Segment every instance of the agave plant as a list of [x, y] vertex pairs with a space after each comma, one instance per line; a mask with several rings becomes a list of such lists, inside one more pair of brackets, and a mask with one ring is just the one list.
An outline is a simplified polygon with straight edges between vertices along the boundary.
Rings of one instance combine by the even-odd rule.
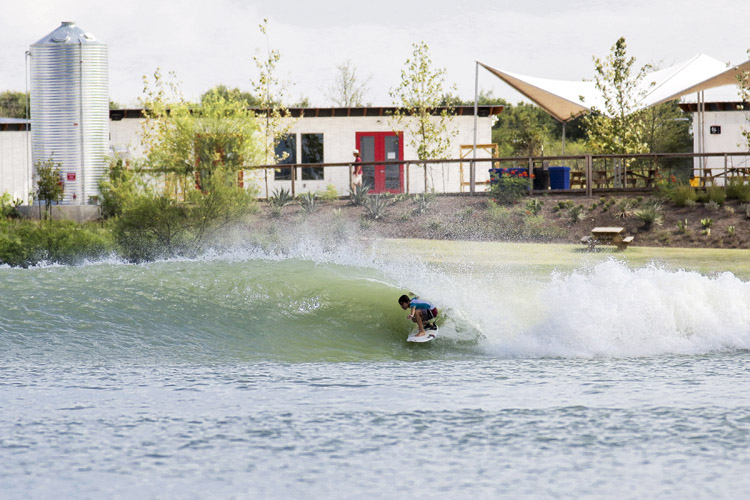
[[642, 207], [634, 211], [634, 215], [644, 223], [644, 228], [649, 229], [654, 225], [659, 225], [663, 224], [664, 218], [662, 204], [658, 202], [651, 202], [653, 203], [646, 204]]
[[281, 208], [290, 204], [294, 200], [289, 190], [282, 188], [275, 190], [269, 200], [272, 206]]
[[306, 192], [299, 195], [300, 204], [306, 213], [311, 213], [315, 212], [318, 208], [319, 203], [318, 194], [311, 192]]
[[368, 193], [372, 188], [371, 184], [366, 183], [356, 185], [354, 191], [350, 191], [350, 200], [354, 206], [363, 206], [366, 202], [368, 197]]
[[425, 213], [436, 196], [435, 192], [429, 193], [419, 194], [415, 195], [413, 201], [416, 206], [415, 212], [419, 214]]
[[375, 220], [379, 219], [385, 216], [385, 210], [391, 201], [386, 197], [379, 194], [367, 196], [365, 204], [365, 212], [368, 218]]

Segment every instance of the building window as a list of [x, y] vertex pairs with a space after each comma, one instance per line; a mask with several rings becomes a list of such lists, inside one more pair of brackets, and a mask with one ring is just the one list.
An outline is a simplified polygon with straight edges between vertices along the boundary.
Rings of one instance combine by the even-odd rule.
[[[296, 134], [287, 134], [281, 138], [275, 148], [275, 152], [276, 158], [281, 158], [276, 163], [280, 165], [297, 163], [296, 148]], [[291, 180], [291, 170], [290, 166], [285, 168], [277, 168], [274, 172], [274, 180]]]
[[[302, 163], [324, 163], [324, 143], [323, 134], [301, 134], [301, 147]], [[324, 167], [303, 167], [301, 174], [302, 180], [324, 180]]]

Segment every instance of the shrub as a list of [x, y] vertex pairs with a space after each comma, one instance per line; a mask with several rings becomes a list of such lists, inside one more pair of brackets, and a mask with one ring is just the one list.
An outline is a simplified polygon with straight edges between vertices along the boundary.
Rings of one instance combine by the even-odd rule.
[[669, 191], [668, 194], [669, 199], [678, 207], [683, 207], [687, 205], [689, 201], [693, 201], [693, 202], [697, 200], [697, 194], [695, 190], [692, 186], [686, 185], [678, 185]]
[[544, 201], [534, 198], [527, 200], [526, 205], [526, 211], [532, 215], [537, 215], [541, 210], [544, 204]]
[[719, 186], [711, 186], [706, 190], [708, 200], [709, 202], [713, 201], [719, 205], [723, 205], [725, 203], [727, 196], [726, 192], [724, 188]]
[[340, 197], [334, 185], [332, 184], [328, 184], [325, 191], [323, 193], [319, 194], [318, 198], [323, 202], [328, 203], [335, 201]]
[[582, 221], [586, 215], [585, 208], [583, 205], [579, 205], [573, 207], [568, 210], [568, 215], [571, 223], [575, 224]]
[[491, 195], [496, 202], [502, 204], [511, 204], [518, 201], [528, 192], [529, 186], [529, 182], [528, 177], [515, 176], [507, 173], [499, 175], [492, 173]]
[[746, 184], [742, 181], [738, 180], [731, 180], [729, 184], [726, 187], [726, 192], [727, 198], [732, 199], [737, 199], [741, 203], [746, 203], [750, 202], [750, 184]]
[[633, 214], [635, 209], [637, 208], [638, 204], [635, 200], [628, 198], [624, 198], [617, 203], [615, 216], [618, 218], [625, 218], [629, 217]]
[[13, 199], [9, 193], [5, 192], [0, 198], [0, 217], [17, 217], [20, 215], [17, 208], [19, 206], [22, 204], [22, 200], [18, 199]]
[[710, 200], [705, 204], [705, 208], [711, 212], [715, 212], [719, 210], [720, 206], [716, 201]]
[[111, 231], [107, 228], [95, 223], [81, 225], [71, 221], [48, 221], [43, 223], [25, 220], [15, 220], [11, 221], [0, 221], [0, 263], [16, 266], [27, 267], [43, 261], [64, 264], [76, 264], [84, 260], [100, 258], [113, 253], [115, 246]]
[[422, 214], [426, 212], [432, 202], [436, 198], [436, 194], [433, 191], [432, 193], [416, 194], [413, 200], [416, 206], [415, 213]]

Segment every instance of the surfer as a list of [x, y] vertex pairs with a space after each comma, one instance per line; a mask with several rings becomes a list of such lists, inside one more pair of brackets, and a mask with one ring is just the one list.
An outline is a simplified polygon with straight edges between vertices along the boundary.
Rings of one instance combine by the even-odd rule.
[[426, 334], [425, 329], [436, 330], [437, 328], [433, 320], [438, 316], [438, 309], [434, 305], [427, 301], [415, 297], [411, 299], [406, 295], [402, 295], [398, 300], [400, 306], [405, 310], [410, 309], [410, 314], [406, 317], [417, 324], [419, 331], [416, 336], [422, 336]]

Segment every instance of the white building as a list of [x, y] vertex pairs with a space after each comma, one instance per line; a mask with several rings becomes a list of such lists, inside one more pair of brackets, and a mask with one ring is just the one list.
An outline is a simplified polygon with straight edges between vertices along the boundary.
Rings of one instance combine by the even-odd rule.
[[[288, 134], [277, 147], [277, 154], [288, 153], [282, 164], [324, 164], [352, 162], [354, 149], [361, 150], [362, 162], [417, 160], [417, 155], [408, 131], [410, 127], [395, 123], [391, 116], [395, 108], [358, 107], [354, 108], [290, 108], [292, 125]], [[425, 191], [424, 169], [419, 165], [390, 164], [364, 166], [364, 181], [374, 187], [373, 192], [420, 193]], [[139, 131], [144, 120], [141, 116], [141, 110], [111, 110], [110, 115], [110, 140], [112, 150], [123, 156], [133, 158], [142, 157], [144, 153], [140, 142]], [[350, 188], [349, 168], [339, 166], [297, 167], [294, 173], [294, 193], [324, 191], [331, 184], [340, 195], [346, 195]], [[462, 146], [474, 145], [474, 107], [456, 107], [450, 123], [455, 134], [448, 157], [454, 159], [461, 158]], [[264, 197], [281, 188], [292, 191], [292, 173], [290, 168], [246, 171], [245, 182], [254, 181], [260, 189], [260, 196]], [[445, 164], [428, 165], [428, 190], [434, 189], [439, 192], [458, 192], [462, 190], [460, 162]], [[496, 115], [502, 112], [503, 106], [480, 106], [478, 110], [476, 144], [487, 144], [491, 142], [491, 129]], [[487, 181], [489, 164], [480, 164], [477, 168], [476, 181]], [[467, 157], [463, 174], [464, 190], [469, 180], [468, 161]], [[477, 157], [489, 157], [485, 150], [480, 150]]]
[[30, 136], [28, 129], [28, 121], [22, 119], [0, 118], [0, 196], [7, 192], [15, 199], [27, 200], [30, 193], [33, 189], [31, 181], [31, 159]]
[[697, 157], [694, 164], [695, 176], [700, 178], [705, 170], [709, 179], [715, 177], [714, 184], [724, 184], [724, 169], [750, 169], [750, 150], [748, 138], [742, 133], [750, 131], [750, 106], [740, 98], [738, 85], [728, 85], [704, 91], [704, 96], [700, 105], [695, 94], [683, 96], [679, 105], [683, 111], [692, 113], [693, 122], [694, 153], [749, 153], [746, 155], [726, 156], [726, 165], [724, 156], [707, 157], [703, 163]]

